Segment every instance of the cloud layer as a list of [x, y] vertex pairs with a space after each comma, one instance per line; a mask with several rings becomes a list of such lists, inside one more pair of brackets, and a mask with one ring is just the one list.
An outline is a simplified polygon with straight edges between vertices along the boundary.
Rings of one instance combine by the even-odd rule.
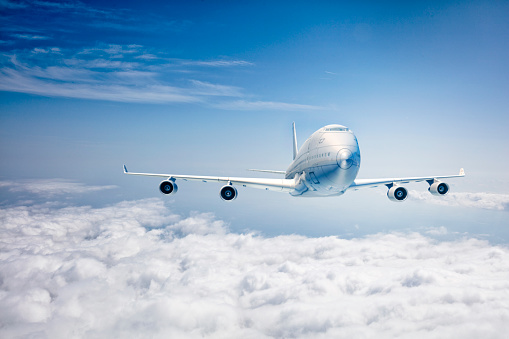
[[427, 192], [411, 190], [409, 196], [410, 199], [423, 201], [434, 204], [450, 206], [459, 206], [471, 208], [478, 208], [482, 209], [506, 211], [509, 210], [509, 194], [502, 194], [478, 192], [477, 193], [463, 192], [453, 192], [441, 197], [433, 196]]
[[7, 181], [0, 181], [0, 188], [6, 188], [11, 192], [27, 192], [33, 194], [42, 195], [52, 197], [58, 195], [63, 195], [87, 193], [116, 188], [118, 186], [112, 185], [104, 185], [100, 186], [96, 185], [87, 185], [69, 180], [63, 179], [41, 179], [39, 180], [29, 180]]
[[502, 338], [509, 330], [509, 251], [506, 247], [491, 245], [487, 242], [468, 238], [452, 242], [438, 242], [419, 234], [380, 234], [349, 240], [333, 237], [311, 238], [295, 235], [268, 238], [255, 234], [238, 234], [229, 232], [225, 224], [211, 215], [198, 213], [184, 218], [171, 212], [160, 199], [123, 202], [103, 208], [80, 206], [56, 207], [50, 204], [8, 207], [0, 210], [0, 338], [11, 338], [19, 336], [45, 338], [91, 337], [218, 338], [369, 338], [438, 338], [451, 337], [474, 338]]

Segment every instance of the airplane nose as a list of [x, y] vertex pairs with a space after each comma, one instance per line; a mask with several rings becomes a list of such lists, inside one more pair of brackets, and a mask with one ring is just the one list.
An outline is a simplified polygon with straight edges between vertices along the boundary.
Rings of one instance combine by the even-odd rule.
[[352, 166], [354, 161], [353, 157], [354, 157], [353, 153], [348, 149], [346, 148], [342, 148], [344, 149], [339, 150], [337, 154], [336, 160], [339, 167], [343, 169], [348, 169]]

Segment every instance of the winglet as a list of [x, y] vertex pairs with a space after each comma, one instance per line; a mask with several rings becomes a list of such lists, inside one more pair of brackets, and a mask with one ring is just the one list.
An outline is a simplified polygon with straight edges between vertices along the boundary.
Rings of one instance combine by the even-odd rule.
[[292, 123], [293, 135], [293, 159], [294, 161], [298, 152], [297, 141], [296, 130], [295, 126], [295, 122]]
[[461, 176], [465, 176], [465, 172], [463, 168], [461, 168], [459, 174]]
[[126, 165], [125, 164], [123, 165], [124, 173], [128, 173], [128, 171]]

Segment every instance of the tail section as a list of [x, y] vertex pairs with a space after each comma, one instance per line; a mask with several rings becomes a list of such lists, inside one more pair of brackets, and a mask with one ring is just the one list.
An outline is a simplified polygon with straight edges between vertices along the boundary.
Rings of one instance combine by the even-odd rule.
[[293, 133], [293, 159], [294, 161], [296, 157], [298, 152], [297, 139], [296, 133], [295, 122], [292, 123]]

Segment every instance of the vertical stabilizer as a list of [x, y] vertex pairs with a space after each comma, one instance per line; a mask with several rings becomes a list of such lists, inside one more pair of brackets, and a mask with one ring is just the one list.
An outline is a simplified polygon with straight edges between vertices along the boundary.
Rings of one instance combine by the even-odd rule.
[[298, 152], [297, 139], [295, 126], [295, 122], [292, 123], [293, 133], [293, 159], [294, 161], [296, 157]]

